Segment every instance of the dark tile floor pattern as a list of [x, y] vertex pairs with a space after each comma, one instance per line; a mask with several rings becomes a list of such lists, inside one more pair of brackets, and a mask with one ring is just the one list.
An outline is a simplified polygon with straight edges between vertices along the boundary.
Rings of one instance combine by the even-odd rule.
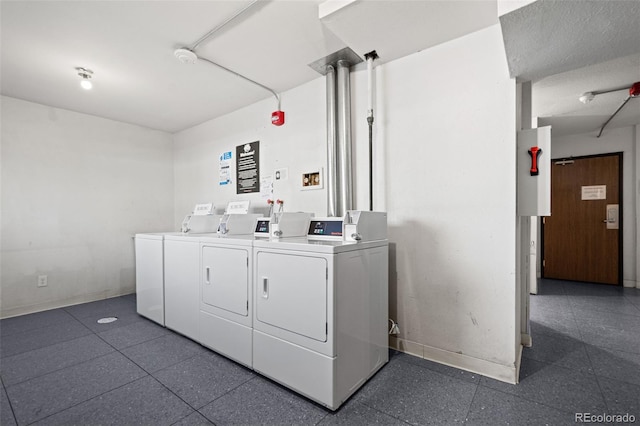
[[[534, 346], [524, 350], [520, 384], [516, 386], [399, 353], [392, 353], [390, 362], [340, 409], [334, 413], [190, 341], [135, 314], [135, 294], [0, 321], [0, 372], [2, 383], [0, 399], [0, 424], [4, 426], [33, 424], [52, 425], [239, 425], [262, 424], [285, 425], [382, 425], [467, 423], [472, 425], [525, 424], [573, 425], [576, 411], [598, 414], [633, 414], [640, 423], [640, 290], [557, 281], [541, 281], [541, 294], [531, 298], [531, 324]], [[114, 315], [120, 319], [112, 324], [98, 324], [97, 319]]]

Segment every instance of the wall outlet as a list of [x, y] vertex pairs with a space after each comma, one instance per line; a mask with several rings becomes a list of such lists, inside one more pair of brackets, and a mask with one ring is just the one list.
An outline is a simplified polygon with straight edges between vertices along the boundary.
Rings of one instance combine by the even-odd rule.
[[45, 287], [49, 284], [48, 283], [47, 275], [40, 275], [38, 276], [37, 285], [39, 287]]
[[282, 168], [280, 169], [276, 169], [274, 174], [275, 176], [275, 180], [287, 180], [288, 178], [288, 168]]

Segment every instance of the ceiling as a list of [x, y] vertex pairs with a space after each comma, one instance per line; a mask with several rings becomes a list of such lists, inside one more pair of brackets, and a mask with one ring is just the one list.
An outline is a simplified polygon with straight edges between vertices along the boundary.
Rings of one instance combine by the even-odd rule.
[[[583, 104], [577, 99], [582, 93], [624, 87], [629, 88], [633, 82], [640, 82], [640, 0], [620, 1], [540, 0], [500, 17], [510, 74], [518, 81], [532, 81], [533, 115], [538, 118], [538, 126], [551, 125], [555, 135], [591, 133], [598, 134], [601, 127], [623, 102], [629, 94], [628, 89], [596, 96], [590, 104]], [[640, 98], [630, 100], [605, 129], [640, 124]]]
[[[174, 133], [270, 97], [276, 110], [276, 100], [268, 90], [204, 61], [183, 65], [174, 56], [174, 49], [192, 46], [198, 39], [253, 2], [248, 0], [210, 1], [56, 1], [0, 1], [1, 68], [1, 94]], [[194, 49], [201, 56], [281, 93], [321, 76], [308, 65], [347, 46], [360, 55], [376, 49], [381, 64], [498, 23], [497, 0], [339, 0], [275, 0], [258, 2]], [[500, 17], [511, 76], [534, 82], [534, 113], [559, 130], [581, 133], [594, 131], [622, 102], [615, 94], [600, 95], [588, 106], [576, 101], [581, 93], [640, 81], [640, 0], [579, 2], [541, 0]], [[634, 99], [609, 126], [640, 124], [640, 99]], [[76, 66], [94, 70], [94, 89], [88, 92], [80, 89]], [[556, 31], [560, 23], [574, 30]], [[286, 111], [286, 94], [282, 99], [282, 109]]]

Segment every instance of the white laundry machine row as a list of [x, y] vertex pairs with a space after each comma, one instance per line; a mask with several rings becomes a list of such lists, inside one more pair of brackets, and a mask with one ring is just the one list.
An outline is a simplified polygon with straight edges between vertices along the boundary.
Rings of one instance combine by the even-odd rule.
[[[388, 242], [386, 238], [386, 213], [351, 212], [344, 218], [311, 219], [308, 215], [302, 232], [300, 213], [275, 217], [276, 227], [268, 220], [251, 218], [256, 236], [246, 233], [248, 216], [243, 219], [227, 220], [221, 227], [227, 234], [164, 234], [164, 309], [166, 326], [334, 410], [338, 407], [388, 361], [387, 321], [388, 315]], [[268, 227], [270, 239], [260, 238]], [[307, 237], [293, 237], [308, 233]]]
[[[367, 213], [360, 226], [339, 228], [351, 231], [350, 240], [345, 242], [341, 232], [327, 232], [335, 227], [336, 218], [312, 220], [309, 229], [309, 238], [257, 241], [253, 242], [254, 272], [253, 369], [333, 410], [337, 408], [388, 361], [388, 241], [386, 237], [386, 213]], [[377, 214], [378, 218], [370, 222], [375, 226], [370, 231], [367, 224]], [[384, 239], [365, 241], [373, 234]]]

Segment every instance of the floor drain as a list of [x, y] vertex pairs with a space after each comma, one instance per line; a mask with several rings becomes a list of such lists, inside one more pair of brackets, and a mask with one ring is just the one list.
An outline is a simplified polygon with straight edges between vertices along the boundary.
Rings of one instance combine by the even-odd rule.
[[105, 317], [107, 318], [102, 318], [97, 321], [97, 323], [102, 324], [106, 324], [111, 323], [117, 321], [118, 318], [116, 317]]

